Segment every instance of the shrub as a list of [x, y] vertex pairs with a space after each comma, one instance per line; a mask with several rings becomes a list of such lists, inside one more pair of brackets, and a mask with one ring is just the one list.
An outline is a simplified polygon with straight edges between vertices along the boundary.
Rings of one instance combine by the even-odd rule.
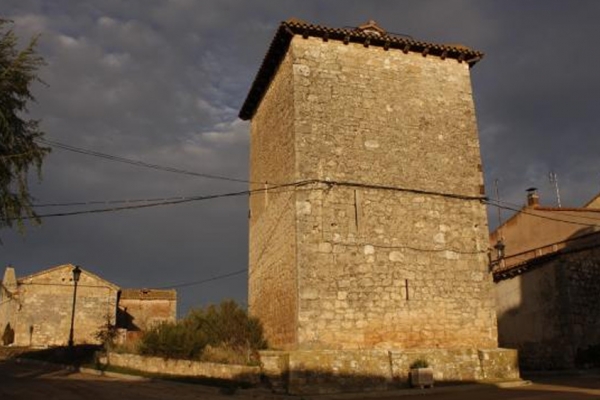
[[139, 345], [139, 350], [140, 354], [170, 358], [176, 358], [193, 359], [197, 358], [201, 355], [204, 348], [208, 343], [203, 331], [190, 329], [186, 324], [179, 322], [163, 322], [148, 331], [143, 335]]
[[105, 315], [106, 322], [98, 328], [95, 334], [96, 339], [98, 339], [105, 350], [113, 348], [115, 346], [115, 342], [118, 336], [118, 329], [116, 325], [112, 323], [110, 315]]
[[141, 354], [174, 358], [197, 359], [215, 362], [238, 363], [253, 363], [256, 359], [257, 350], [266, 348], [267, 344], [264, 338], [262, 326], [258, 319], [248, 316], [247, 312], [231, 300], [225, 300], [219, 306], [211, 305], [203, 309], [192, 310], [184, 319], [173, 323], [163, 323], [147, 331], [141, 338], [139, 349]]
[[424, 368], [428, 368], [429, 366], [429, 362], [424, 359], [418, 359], [411, 363], [410, 367], [411, 369]]

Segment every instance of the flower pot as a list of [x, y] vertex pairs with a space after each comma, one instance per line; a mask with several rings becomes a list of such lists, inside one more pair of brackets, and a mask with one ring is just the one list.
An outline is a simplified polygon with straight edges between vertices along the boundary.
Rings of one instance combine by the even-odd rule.
[[421, 389], [427, 387], [433, 387], [434, 382], [433, 377], [433, 372], [432, 368], [426, 367], [428, 368], [410, 368], [410, 382], [412, 387], [420, 387]]

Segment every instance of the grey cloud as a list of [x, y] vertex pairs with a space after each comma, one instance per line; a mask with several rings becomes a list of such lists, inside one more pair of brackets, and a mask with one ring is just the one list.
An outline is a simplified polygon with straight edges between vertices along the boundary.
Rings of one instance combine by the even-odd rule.
[[[600, 6], [596, 1], [556, 2], [426, 0], [396, 1], [306, 1], [176, 0], [159, 2], [107, 0], [101, 2], [79, 1], [8, 0], [3, 7], [7, 16], [15, 19], [17, 32], [25, 38], [41, 31], [40, 49], [50, 64], [41, 73], [48, 86], [36, 87], [38, 103], [31, 109], [51, 138], [77, 146], [154, 163], [219, 175], [248, 177], [248, 124], [235, 118], [279, 22], [292, 16], [331, 26], [356, 25], [373, 18], [390, 31], [409, 34], [418, 39], [446, 43], [461, 43], [485, 52], [487, 56], [472, 71], [488, 194], [493, 194], [493, 180], [498, 178], [503, 198], [521, 205], [527, 186], [540, 186], [542, 199], [552, 203], [553, 191], [546, 178], [550, 168], [559, 173], [564, 202], [573, 205], [581, 204], [598, 191], [600, 177], [597, 93], [600, 85], [598, 74], [600, 55], [592, 49], [600, 34], [596, 19]], [[246, 267], [247, 261], [247, 197], [239, 197], [151, 209], [49, 219], [40, 228], [31, 228], [23, 239], [12, 231], [1, 232], [0, 264], [13, 263], [21, 275], [64, 262], [79, 263], [122, 286], [156, 286], [200, 280]], [[32, 187], [39, 202], [145, 198], [221, 193], [242, 190], [247, 186], [154, 171], [55, 150], [44, 165], [44, 183]], [[180, 290], [182, 309], [227, 297], [246, 299], [245, 279], [243, 275]]]

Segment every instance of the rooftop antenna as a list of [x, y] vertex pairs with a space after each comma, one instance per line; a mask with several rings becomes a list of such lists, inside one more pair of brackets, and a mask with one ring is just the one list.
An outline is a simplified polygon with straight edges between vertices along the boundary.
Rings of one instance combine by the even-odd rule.
[[549, 174], [549, 179], [550, 183], [554, 185], [556, 193], [557, 203], [558, 207], [562, 209], [560, 194], [558, 180], [558, 175], [553, 171], [552, 170]]

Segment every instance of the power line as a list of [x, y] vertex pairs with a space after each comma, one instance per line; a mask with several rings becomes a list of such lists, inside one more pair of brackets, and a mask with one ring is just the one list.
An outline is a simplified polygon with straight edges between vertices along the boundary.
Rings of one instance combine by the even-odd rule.
[[353, 187], [368, 189], [377, 189], [394, 191], [405, 192], [415, 194], [431, 195], [456, 199], [465, 200], [473, 200], [484, 201], [488, 199], [486, 196], [474, 196], [451, 193], [426, 190], [387, 185], [370, 184], [357, 182], [345, 181], [323, 180], [314, 180], [315, 183], [320, 183], [332, 186], [335, 185]]
[[96, 157], [108, 160], [162, 171], [187, 175], [211, 179], [228, 181], [240, 183], [257, 183], [242, 179], [210, 174], [195, 172], [177, 168], [169, 167], [113, 155], [73, 146], [55, 141], [46, 139], [38, 138], [36, 140], [44, 144], [60, 149], [77, 153]]
[[[62, 203], [58, 202], [54, 203], [37, 203], [32, 205], [33, 208], [67, 207], [74, 206], [104, 205], [117, 204], [142, 203], [148, 203], [161, 202], [175, 200], [182, 200], [191, 198], [191, 196], [173, 196], [171, 197], [152, 198], [140, 199], [131, 199], [109, 200], [76, 201], [72, 202], [66, 202]], [[268, 190], [277, 193], [282, 193], [283, 191], [274, 186], [274, 187], [263, 189], [264, 190]], [[316, 189], [305, 189], [308, 190], [318, 190]]]
[[[76, 211], [71, 211], [56, 213], [36, 215], [35, 217], [25, 216], [20, 217], [21, 220], [49, 218], [54, 217], [60, 217], [77, 215], [113, 212], [126, 210], [147, 208], [168, 205], [180, 204], [190, 202], [207, 200], [245, 195], [283, 188], [290, 187], [296, 187], [308, 184], [314, 181], [300, 181], [292, 183], [279, 185], [268, 188], [264, 188], [211, 195], [201, 196], [185, 197], [172, 200], [156, 202], [147, 204], [133, 205], [104, 208]], [[9, 218], [9, 221], [16, 220], [19, 218]]]
[[227, 278], [245, 273], [249, 270], [245, 268], [236, 271], [224, 274], [201, 280], [183, 283], [168, 286], [158, 287], [155, 289], [171, 289], [198, 285]]
[[499, 204], [495, 204], [491, 201], [484, 201], [484, 203], [495, 207], [499, 207], [504, 209], [522, 213], [528, 215], [540, 218], [549, 220], [577, 225], [589, 227], [600, 227], [600, 225], [594, 224], [582, 223], [584, 222], [571, 221], [558, 218], [552, 217], [546, 215], [542, 215], [515, 208], [507, 206], [503, 206]]
[[37, 208], [57, 207], [78, 206], [98, 205], [103, 204], [118, 204], [139, 203], [144, 202], [148, 203], [153, 202], [158, 202], [176, 200], [181, 200], [189, 198], [185, 196], [174, 196], [172, 197], [140, 199], [111, 200], [80, 201], [78, 202], [54, 203], [47, 203], [33, 204], [32, 207]]
[[[293, 187], [295, 188], [311, 184], [323, 184], [330, 187], [335, 186], [339, 186], [358, 187], [366, 189], [374, 189], [404, 192], [415, 194], [425, 194], [464, 200], [471, 200], [484, 201], [488, 198], [480, 196], [472, 196], [407, 188], [392, 186], [369, 184], [353, 182], [322, 180], [313, 179], [307, 180], [248, 190], [219, 194], [203, 196], [177, 197], [162, 199], [147, 199], [98, 201], [82, 202], [60, 203], [49, 203], [36, 205], [36, 207], [44, 207], [77, 206], [101, 204], [138, 203], [143, 202], [148, 204], [129, 205], [78, 211], [68, 211], [64, 212], [38, 215], [35, 217], [26, 216], [20, 217], [21, 220], [46, 218], [99, 213], [113, 212], [125, 210], [138, 209], [177, 204], [221, 198], [238, 196], [271, 191], [279, 192], [281, 188]], [[20, 218], [7, 219], [10, 220], [16, 220]], [[318, 188], [313, 190], [322, 190], [322, 188]]]
[[[534, 209], [540, 212], [553, 213], [557, 213], [563, 216], [570, 216], [575, 218], [592, 220], [595, 221], [600, 221], [600, 217], [595, 217], [586, 215], [582, 215], [570, 212], [568, 208], [558, 209], [545, 209]], [[518, 204], [505, 201], [491, 200], [496, 203], [502, 204], [506, 204], [518, 208], [518, 211], [523, 211], [522, 206]], [[581, 213], [587, 212], [594, 213], [598, 213], [597, 208], [596, 210], [592, 209], [587, 210], [584, 208], [579, 208]]]

